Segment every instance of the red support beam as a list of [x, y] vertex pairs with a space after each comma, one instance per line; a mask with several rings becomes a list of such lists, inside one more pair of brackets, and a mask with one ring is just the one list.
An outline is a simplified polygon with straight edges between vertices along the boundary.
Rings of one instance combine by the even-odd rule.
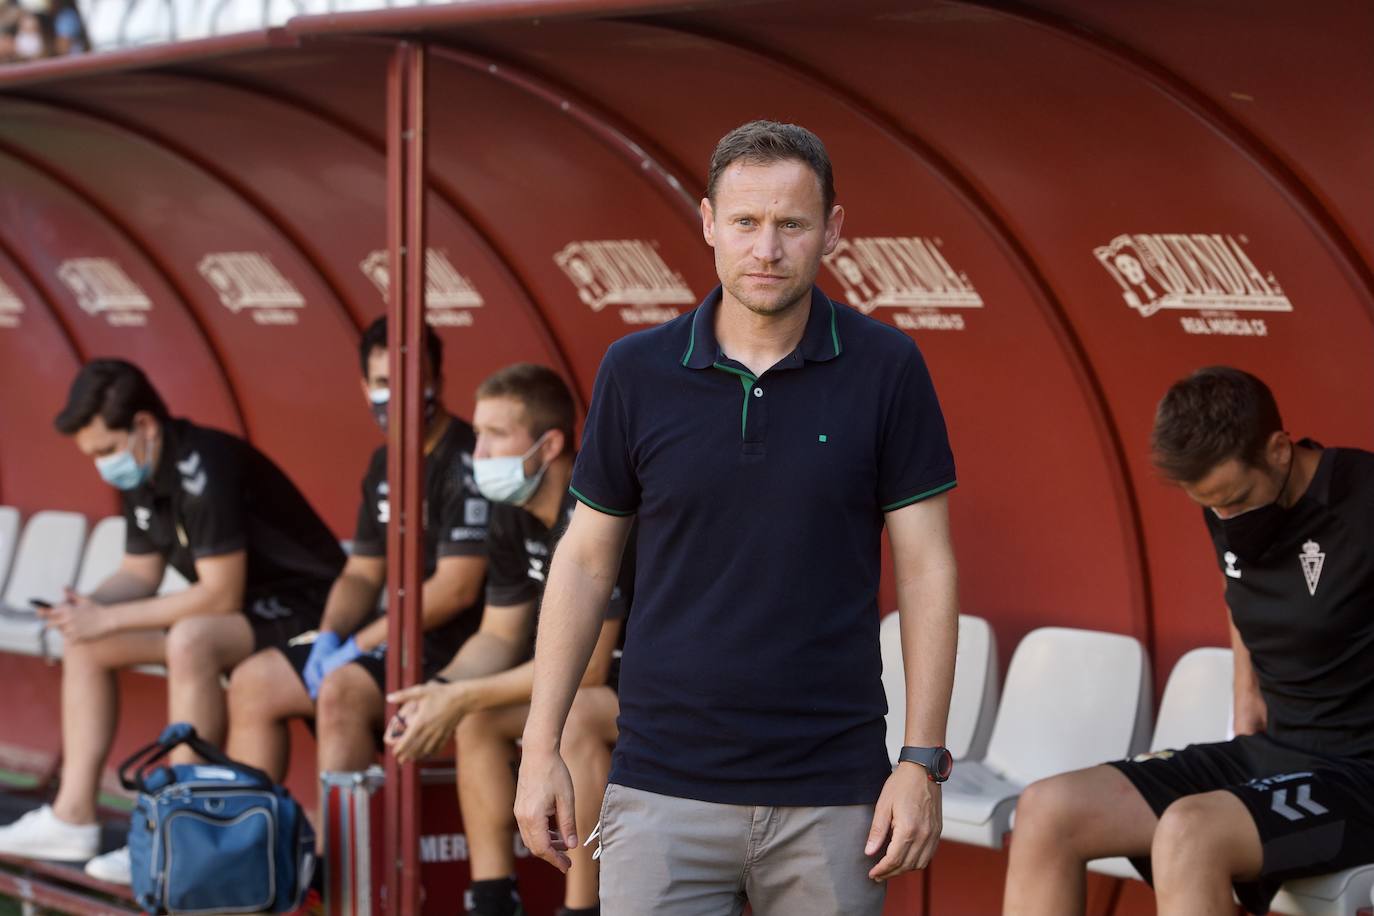
[[[422, 44], [404, 42], [397, 44], [388, 69], [387, 104], [387, 225], [392, 285], [387, 307], [391, 390], [388, 455], [391, 519], [388, 530], [388, 690], [396, 690], [418, 683], [421, 667], [422, 524], [423, 452], [422, 338], [425, 319], [424, 289], [426, 136], [425, 131], [426, 47]], [[419, 779], [416, 764], [402, 765], [387, 754], [385, 798], [386, 863], [384, 868], [387, 912], [407, 916], [421, 912], [419, 845]]]

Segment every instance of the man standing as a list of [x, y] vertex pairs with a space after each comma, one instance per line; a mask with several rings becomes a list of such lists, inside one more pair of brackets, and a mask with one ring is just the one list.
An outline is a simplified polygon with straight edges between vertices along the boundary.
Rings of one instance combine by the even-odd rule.
[[[125, 554], [118, 569], [87, 597], [69, 591], [67, 602], [44, 613], [64, 637], [62, 701], [63, 754], [60, 787], [52, 805], [39, 808], [0, 830], [0, 852], [39, 858], [80, 861], [97, 853], [96, 801], [101, 773], [117, 722], [118, 696], [115, 671], [140, 664], [167, 664], [169, 720], [190, 722], [209, 742], [222, 743], [226, 718], [220, 678], [255, 651], [315, 627], [325, 594], [345, 560], [337, 541], [287, 476], [254, 446], [234, 436], [173, 417], [140, 368], [122, 360], [104, 359], [88, 363], [74, 380], [67, 404], [54, 424], [94, 461], [102, 478], [122, 492], [126, 531]], [[129, 883], [127, 848], [90, 860], [86, 871], [105, 880]], [[158, 597], [156, 593], [169, 564], [192, 584], [185, 591]], [[186, 763], [190, 752], [181, 747], [174, 758]]]
[[1008, 914], [1068, 914], [1084, 910], [1084, 865], [1092, 858], [1125, 854], [1154, 885], [1160, 913], [1202, 916], [1233, 913], [1232, 890], [1251, 913], [1264, 913], [1282, 881], [1374, 862], [1374, 561], [1374, 454], [1356, 449], [1325, 449], [1310, 440], [1293, 441], [1284, 430], [1276, 402], [1264, 382], [1238, 369], [1212, 366], [1172, 385], [1157, 410], [1152, 439], [1154, 465], [1201, 507], [1225, 584], [1234, 660], [1234, 740], [1169, 749], [1032, 783], [1019, 801], [1003, 910]]
[[[287, 764], [290, 718], [315, 718], [319, 771], [361, 771], [374, 761], [385, 720], [387, 618], [375, 614], [387, 575], [387, 532], [391, 515], [387, 473], [387, 446], [376, 448], [362, 483], [362, 496], [351, 555], [329, 592], [317, 638], [308, 645], [277, 644], [243, 662], [231, 677], [229, 755], [282, 779]], [[425, 579], [421, 603], [424, 677], [429, 677], [443, 667], [479, 624], [485, 567], [489, 504], [476, 489], [471, 465], [475, 436], [471, 425], [446, 411], [438, 394], [442, 378], [442, 344], [434, 331], [426, 326], [423, 365], [425, 397], [423, 561]], [[384, 432], [390, 396], [386, 317], [368, 326], [359, 347], [364, 395]]]
[[[567, 490], [573, 467], [574, 403], [566, 384], [550, 368], [518, 363], [495, 372], [478, 387], [474, 419], [478, 437], [474, 465], [478, 485], [492, 501], [487, 602], [479, 632], [465, 644], [437, 681], [398, 692], [392, 699], [403, 703], [387, 741], [400, 760], [413, 760], [433, 752], [456, 733], [458, 790], [468, 844], [473, 882], [465, 907], [468, 916], [519, 916], [523, 911], [514, 876], [512, 804], [514, 800], [513, 764], [529, 707], [533, 666], [529, 659], [534, 627], [552, 555], [576, 504]], [[631, 602], [634, 572], [633, 557], [627, 554], [606, 605], [597, 645], [582, 675], [564, 745], [576, 781], [587, 788], [585, 817], [595, 818], [597, 795], [605, 784], [610, 745], [615, 742], [618, 709], [614, 655]], [[597, 866], [588, 850], [579, 850], [568, 879], [562, 916], [597, 916]]]
[[[956, 570], [948, 533], [946, 493], [956, 481], [943, 418], [921, 354], [908, 337], [833, 301], [813, 285], [821, 259], [838, 243], [844, 212], [835, 202], [830, 161], [818, 137], [797, 126], [758, 120], [729, 132], [716, 147], [700, 215], [722, 285], [689, 315], [614, 343], [602, 362], [571, 491], [581, 501], [554, 561], [541, 617], [532, 708], [525, 734], [516, 815], [531, 851], [566, 868], [563, 848], [577, 845], [572, 786], [560, 752], [560, 732], [633, 516], [638, 518], [639, 577], [622, 670], [620, 736], [601, 813], [602, 909], [608, 915], [738, 913], [746, 897], [760, 916], [796, 913], [877, 914], [883, 905], [885, 879], [928, 863], [940, 836], [940, 781], [949, 774], [944, 739], [957, 635]], [[880, 537], [885, 523], [892, 545], [907, 676], [904, 762], [894, 769], [886, 758], [876, 599], [880, 570]]]

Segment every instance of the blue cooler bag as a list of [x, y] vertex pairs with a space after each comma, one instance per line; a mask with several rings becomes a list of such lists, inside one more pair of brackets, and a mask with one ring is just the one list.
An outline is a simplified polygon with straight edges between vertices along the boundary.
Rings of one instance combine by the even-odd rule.
[[[298, 908], [309, 885], [314, 865], [314, 833], [296, 801], [260, 770], [235, 762], [197, 736], [192, 725], [175, 722], [166, 728], [156, 743], [137, 752], [120, 767], [120, 780], [127, 789], [140, 792], [132, 815], [128, 840], [135, 902], [148, 913], [185, 914], [287, 912]], [[209, 763], [148, 768], [180, 744], [186, 744]]]

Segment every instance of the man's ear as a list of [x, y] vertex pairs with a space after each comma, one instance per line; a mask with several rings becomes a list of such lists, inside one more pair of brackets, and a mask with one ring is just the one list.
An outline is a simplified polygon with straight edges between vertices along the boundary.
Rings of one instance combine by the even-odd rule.
[[702, 221], [703, 236], [706, 242], [709, 246], [714, 247], [714, 212], [712, 203], [708, 197], [703, 197], [700, 203], [699, 208]]
[[545, 463], [550, 463], [566, 453], [568, 444], [566, 435], [562, 429], [551, 429], [547, 434], [543, 445], [543, 449], [549, 457]]
[[837, 204], [832, 207], [825, 224], [825, 230], [823, 254], [828, 255], [832, 253], [840, 240], [842, 226], [845, 214], [843, 207]]

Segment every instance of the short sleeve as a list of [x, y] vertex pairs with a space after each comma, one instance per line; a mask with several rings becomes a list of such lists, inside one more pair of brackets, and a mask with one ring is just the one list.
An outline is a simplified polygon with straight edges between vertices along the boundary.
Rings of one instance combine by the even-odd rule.
[[438, 527], [437, 552], [439, 556], [486, 556], [489, 530], [490, 504], [477, 489], [471, 467], [472, 458], [469, 452], [462, 452], [457, 461], [444, 471], [451, 475], [443, 491], [443, 497], [434, 522]]
[[920, 352], [913, 342], [895, 388], [890, 395], [883, 427], [878, 466], [878, 503], [883, 512], [891, 511], [949, 490], [956, 485], [955, 468], [944, 419], [932, 381]]
[[529, 579], [529, 563], [520, 532], [514, 524], [504, 524], [502, 519], [493, 518], [489, 529], [486, 598], [487, 605], [505, 607], [538, 600], [539, 590]]
[[638, 480], [632, 460], [626, 406], [616, 379], [614, 368], [616, 350], [613, 346], [602, 360], [594, 386], [592, 400], [585, 425], [581, 449], [576, 460], [570, 489], [574, 497], [591, 508], [606, 514], [621, 516], [633, 515], [638, 509], [640, 493]]
[[125, 553], [133, 555], [145, 555], [159, 553], [158, 549], [149, 537], [147, 533], [137, 522], [134, 502], [127, 494], [123, 499], [123, 515], [125, 522]]
[[181, 489], [179, 522], [183, 525], [189, 549], [195, 559], [232, 553], [246, 548], [246, 526], [244, 500], [245, 481], [243, 448], [225, 448], [212, 452], [202, 447], [194, 450], [177, 463], [178, 485]]
[[379, 514], [382, 510], [375, 492], [375, 485], [371, 471], [365, 477], [361, 486], [362, 496], [359, 507], [352, 549], [352, 555], [363, 557], [386, 557], [386, 530]]

